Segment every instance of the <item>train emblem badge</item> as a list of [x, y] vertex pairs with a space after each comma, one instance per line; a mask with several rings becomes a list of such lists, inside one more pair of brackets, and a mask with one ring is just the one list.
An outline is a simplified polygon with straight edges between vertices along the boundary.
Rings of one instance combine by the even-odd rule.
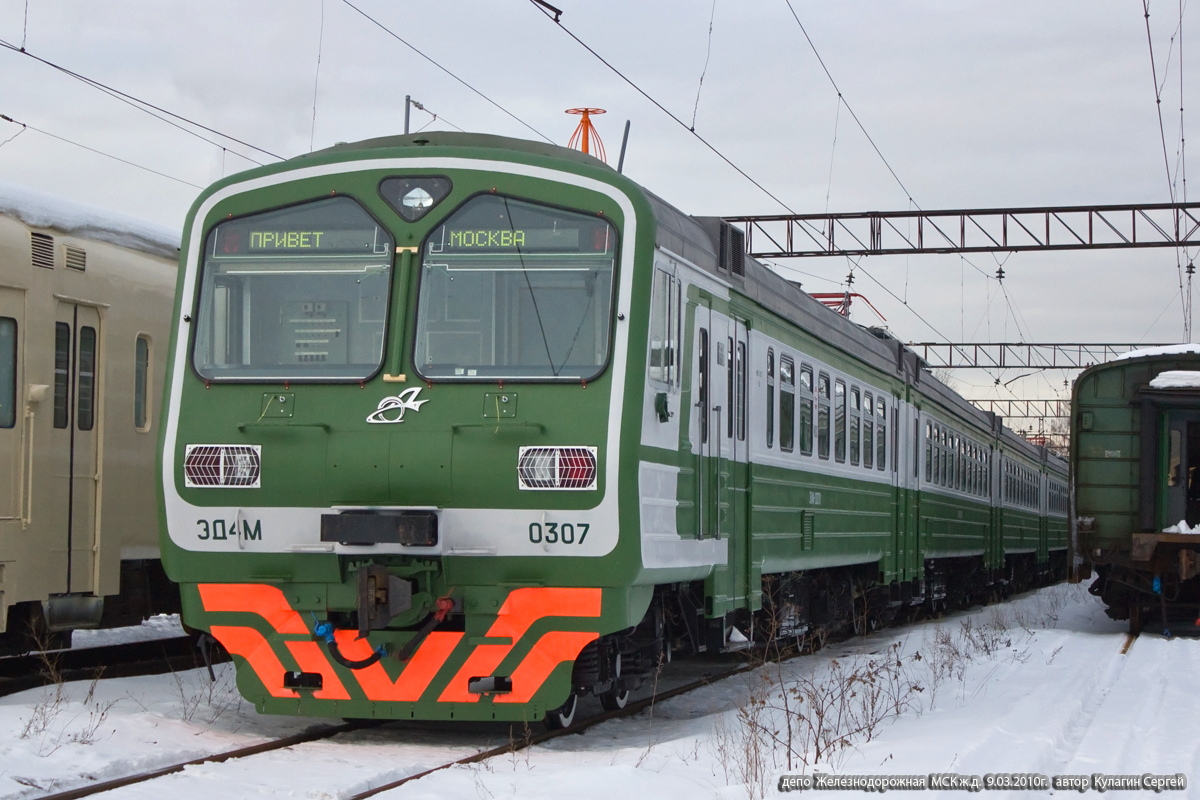
[[[376, 424], [403, 423], [404, 415], [407, 410], [418, 412], [420, 408], [428, 400], [415, 400], [421, 391], [421, 387], [412, 387], [395, 396], [384, 397], [379, 403], [376, 410], [366, 418], [366, 422]], [[386, 415], [397, 410], [398, 414], [394, 418], [390, 418]]]

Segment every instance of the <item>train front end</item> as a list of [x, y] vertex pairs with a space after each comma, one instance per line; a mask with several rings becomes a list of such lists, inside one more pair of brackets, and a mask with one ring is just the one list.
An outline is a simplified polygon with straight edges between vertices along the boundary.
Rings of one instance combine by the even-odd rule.
[[636, 470], [620, 470], [622, 456], [636, 460], [639, 420], [625, 417], [628, 359], [644, 359], [644, 331], [632, 331], [636, 250], [652, 248], [652, 231], [637, 231], [645, 200], [611, 169], [571, 151], [479, 136], [437, 134], [350, 145], [235, 176], [208, 189], [193, 206], [185, 233], [160, 454], [163, 563], [182, 588], [185, 624], [208, 632], [236, 658], [239, 691], [262, 712], [347, 717], [537, 721], [551, 711], [568, 721], [579, 693], [618, 694], [624, 689], [597, 652], [602, 636], [638, 624], [650, 594], [627, 585], [639, 566], [639, 551], [618, 535], [623, 523], [636, 525]]

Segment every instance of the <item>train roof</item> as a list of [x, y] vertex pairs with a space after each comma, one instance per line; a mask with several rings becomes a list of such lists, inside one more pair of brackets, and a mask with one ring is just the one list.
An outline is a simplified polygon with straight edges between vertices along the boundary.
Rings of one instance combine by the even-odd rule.
[[175, 260], [178, 256], [181, 239], [180, 231], [121, 214], [57, 197], [13, 184], [0, 181], [0, 214], [12, 217], [31, 227], [56, 230], [62, 233], [106, 242]]
[[[637, 184], [652, 208], [657, 221], [656, 244], [732, 285], [751, 299], [857, 359], [886, 373], [898, 375], [917, 385], [926, 396], [960, 416], [999, 436], [1008, 445], [1036, 461], [1049, 460], [1062, 461], [1041, 447], [1034, 445], [999, 424], [996, 415], [979, 409], [933, 376], [916, 353], [886, 332], [876, 329], [872, 332], [819, 303], [795, 283], [784, 278], [758, 260], [746, 256], [744, 276], [719, 270], [716, 243], [722, 219], [715, 217], [691, 217], [641, 185]], [[504, 150], [567, 161], [584, 166], [612, 170], [605, 162], [574, 149], [546, 143], [487, 134], [437, 131], [374, 138], [352, 143], [342, 143], [302, 156], [297, 159], [385, 148], [433, 146]]]
[[575, 149], [553, 144], [490, 134], [442, 131], [427, 132], [380, 137], [354, 142], [340, 142], [330, 147], [295, 157], [299, 159], [374, 149], [418, 146], [487, 148], [510, 151], [570, 161], [580, 164], [613, 170], [604, 161]]

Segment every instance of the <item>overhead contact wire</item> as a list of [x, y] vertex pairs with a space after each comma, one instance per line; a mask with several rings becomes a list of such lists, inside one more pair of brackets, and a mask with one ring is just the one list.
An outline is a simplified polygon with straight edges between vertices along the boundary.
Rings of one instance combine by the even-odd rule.
[[0, 145], [6, 144], [14, 139], [27, 129], [32, 130], [48, 137], [139, 169], [200, 190], [204, 187], [119, 157], [65, 138], [28, 124], [14, 119], [4, 114], [0, 114], [0, 119], [21, 126], [22, 130]]
[[[1165, 141], [1165, 127], [1163, 121], [1161, 109], [1161, 93], [1155, 61], [1153, 43], [1150, 26], [1149, 0], [1143, 0], [1144, 17], [1156, 104], [1156, 110], [1160, 134], [1160, 138], [1170, 199], [1172, 203], [1176, 202], [1177, 194], [1172, 176], [1167, 147]], [[1176, 247], [1177, 269], [1181, 307], [1184, 318], [1185, 334], [1190, 340], [1190, 332], [1187, 320], [1187, 303], [1185, 295], [1182, 265], [1179, 258], [1179, 251]]]
[[632, 88], [693, 136], [718, 157], [761, 191], [790, 213], [797, 213], [781, 199], [767, 189], [677, 116], [670, 111], [570, 30], [560, 20], [535, 0], [530, 0], [531, 4], [592, 55]]
[[874, 141], [844, 96], [799, 18], [790, 0], [784, 0], [826, 75], [841, 101], [845, 106], [860, 129], [897, 183], [904, 192], [910, 202], [920, 210], [920, 205], [916, 203], [911, 194]]
[[[0, 38], [0, 46], [39, 62], [115, 98], [188, 134], [218, 147], [223, 145], [152, 112], [157, 111], [170, 117], [279, 160], [284, 160], [284, 157], [235, 137], [141, 99], [33, 54]], [[242, 157], [261, 165], [260, 162], [243, 155]]]
[[358, 13], [373, 24], [462, 85], [508, 116], [553, 145], [554, 141], [463, 79], [384, 25], [348, 0], [342, 0], [346, 5]]

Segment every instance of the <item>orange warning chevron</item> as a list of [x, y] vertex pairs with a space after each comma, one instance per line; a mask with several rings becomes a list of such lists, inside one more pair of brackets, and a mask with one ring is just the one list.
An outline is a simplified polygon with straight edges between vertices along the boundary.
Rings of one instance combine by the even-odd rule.
[[[481, 696], [468, 691], [469, 678], [490, 676], [535, 621], [548, 616], [587, 617], [600, 617], [602, 591], [598, 588], [548, 588], [535, 587], [512, 590], [499, 612], [497, 618], [487, 633], [487, 637], [508, 637], [512, 643], [505, 645], [478, 645], [438, 699], [442, 702], [477, 702]], [[537, 679], [539, 671], [531, 671], [527, 674], [537, 682], [527, 694], [532, 695], [549, 674], [549, 669]], [[514, 694], [518, 691], [514, 679]], [[599, 634], [590, 634], [594, 639]]]

